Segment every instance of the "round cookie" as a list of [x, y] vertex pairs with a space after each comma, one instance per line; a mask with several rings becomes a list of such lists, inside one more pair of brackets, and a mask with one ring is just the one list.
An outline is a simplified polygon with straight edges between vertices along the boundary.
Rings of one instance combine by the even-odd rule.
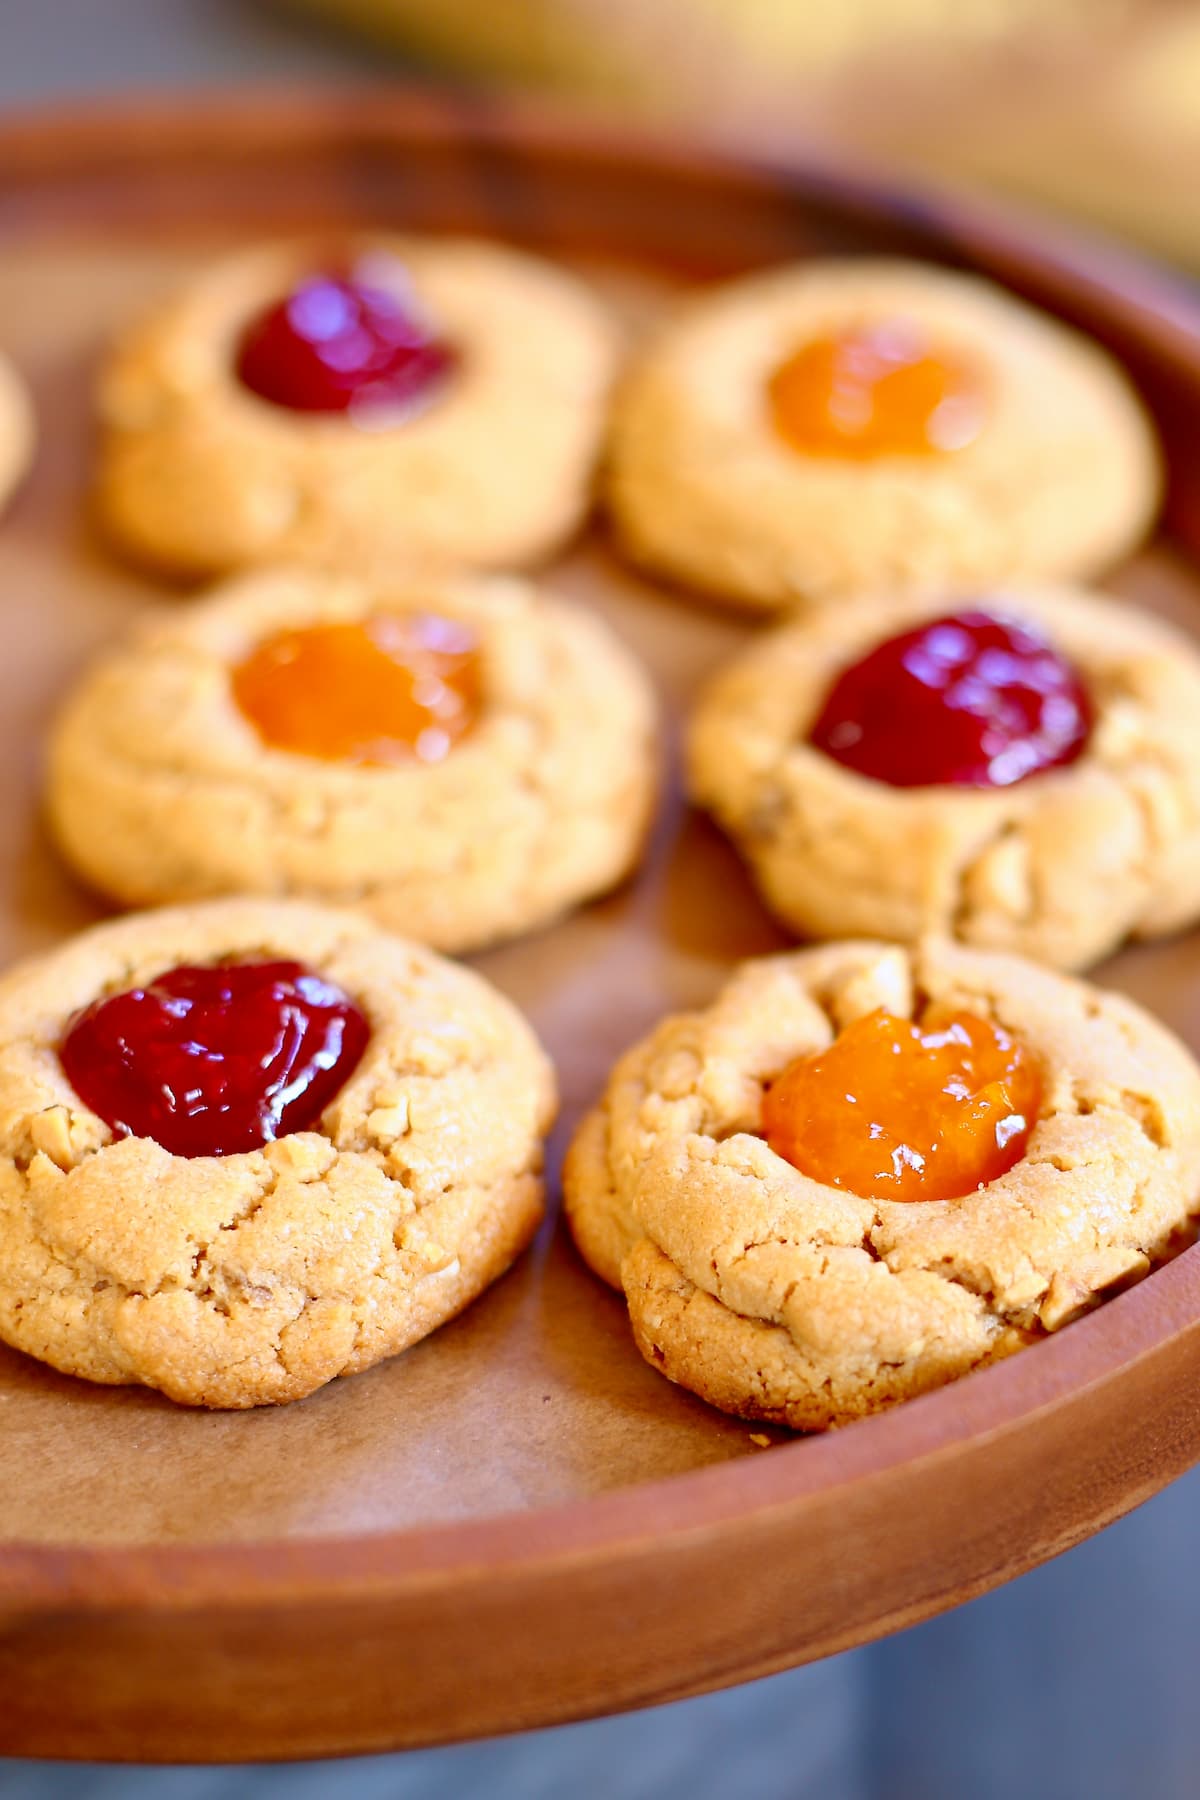
[[863, 599], [793, 620], [756, 640], [713, 678], [697, 705], [688, 734], [688, 783], [693, 800], [713, 813], [747, 859], [771, 910], [797, 934], [820, 938], [862, 934], [908, 941], [933, 931], [984, 947], [1012, 950], [1067, 969], [1094, 963], [1130, 935], [1149, 937], [1179, 929], [1200, 914], [1200, 651], [1177, 631], [1141, 611], [1089, 592], [1013, 585], [986, 602], [999, 613], [1032, 624], [1080, 670], [1095, 711], [1090, 735], [1080, 760], [1004, 787], [894, 787], [847, 768], [807, 740], [837, 674], [881, 642], [948, 611], [945, 596]]
[[6, 358], [0, 355], [0, 507], [5, 504], [26, 472], [32, 457], [34, 438], [34, 418], [31, 402], [18, 375]]
[[[535, 1231], [542, 1210], [541, 1145], [555, 1107], [551, 1066], [519, 1013], [482, 978], [348, 914], [299, 904], [228, 901], [107, 923], [0, 976], [0, 1338], [62, 1371], [102, 1383], [151, 1385], [181, 1403], [233, 1409], [298, 1399], [339, 1375], [363, 1370], [411, 1345], [461, 1310], [507, 1268]], [[148, 1137], [116, 1137], [71, 1087], [57, 1053], [70, 1019], [98, 997], [145, 984], [173, 966], [247, 957], [299, 959], [342, 987], [366, 1013], [372, 1035], [362, 1061], [322, 1115], [320, 1128], [286, 1134], [252, 1152], [218, 1157], [173, 1156]]]
[[[837, 1425], [932, 1388], [1040, 1340], [1144, 1273], [1183, 1243], [1200, 1208], [1200, 1070], [1179, 1042], [1131, 1002], [1017, 959], [932, 941], [914, 950], [859, 941], [745, 963], [707, 1010], [668, 1019], [623, 1058], [571, 1146], [563, 1177], [568, 1220], [582, 1254], [598, 1275], [625, 1292], [636, 1343], [654, 1367], [724, 1410], [809, 1431]], [[764, 1088], [793, 1058], [824, 1049], [844, 1027], [879, 1008], [907, 1019], [940, 1002], [966, 1009], [1016, 1033], [1042, 1062], [1045, 1097], [1024, 1156], [1003, 1175], [961, 1199], [912, 1203], [871, 1199], [807, 1178], [761, 1137]]]
[[[626, 876], [639, 854], [652, 808], [657, 774], [654, 698], [643, 671], [596, 616], [540, 594], [516, 578], [459, 578], [391, 591], [315, 572], [263, 573], [238, 579], [205, 603], [161, 617], [91, 669], [62, 711], [51, 741], [48, 800], [53, 831], [64, 854], [88, 882], [128, 906], [183, 901], [225, 893], [290, 894], [359, 906], [385, 926], [445, 950], [464, 950], [538, 927]], [[476, 727], [439, 762], [366, 767], [269, 747], [234, 700], [233, 669], [260, 643], [282, 629], [428, 610], [470, 627], [479, 638], [482, 694]]]
[[[1140, 539], [1156, 511], [1160, 490], [1159, 456], [1150, 427], [1124, 375], [1098, 347], [980, 279], [902, 261], [846, 260], [790, 265], [716, 290], [670, 322], [627, 378], [619, 395], [611, 434], [608, 497], [620, 542], [644, 566], [727, 602], [754, 609], [828, 602], [859, 589], [978, 584], [1022, 576], [1076, 577], [1101, 569]], [[796, 449], [776, 431], [767, 394], [772, 375], [799, 346], [845, 328], [875, 327], [893, 320], [910, 323], [979, 373], [983, 411], [979, 434], [965, 446], [930, 455], [884, 454], [868, 460]]]
[[376, 233], [339, 243], [338, 258], [395, 259], [399, 266], [378, 278], [419, 303], [459, 354], [459, 366], [429, 404], [391, 422], [356, 424], [349, 413], [297, 412], [263, 400], [237, 377], [237, 346], [250, 323], [301, 279], [330, 260], [329, 246], [313, 241], [268, 246], [221, 261], [130, 330], [115, 349], [102, 378], [98, 400], [102, 437], [97, 495], [100, 514], [113, 539], [132, 556], [174, 573], [201, 577], [265, 562], [375, 566], [506, 567], [542, 559], [576, 528], [590, 504], [591, 476], [616, 357], [615, 336], [606, 316], [580, 282], [536, 258], [474, 240], [426, 240]]

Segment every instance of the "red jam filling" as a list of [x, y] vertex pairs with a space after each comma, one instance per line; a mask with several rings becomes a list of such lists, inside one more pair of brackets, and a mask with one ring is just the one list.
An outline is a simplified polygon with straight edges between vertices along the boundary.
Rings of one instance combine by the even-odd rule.
[[317, 413], [356, 411], [405, 414], [430, 401], [458, 365], [457, 351], [436, 334], [392, 269], [390, 282], [376, 269], [378, 259], [362, 261], [350, 271], [317, 273], [303, 280], [251, 322], [241, 338], [236, 367], [241, 382], [262, 399], [289, 410]]
[[81, 1100], [119, 1135], [151, 1138], [172, 1154], [186, 1157], [221, 1156], [250, 1151], [289, 1133], [317, 1128], [320, 1116], [358, 1065], [370, 1037], [366, 1018], [340, 988], [298, 962], [274, 961], [175, 967], [148, 985], [95, 1001], [71, 1020], [59, 1051], [62, 1067]]
[[1074, 763], [1086, 747], [1093, 720], [1092, 703], [1078, 671], [1029, 626], [978, 610], [940, 618], [882, 643], [837, 678], [810, 733], [810, 742], [847, 768], [897, 788], [928, 786], [1007, 787], [1044, 771]]
[[794, 1060], [769, 1087], [764, 1098], [763, 1131], [770, 1148], [812, 1179], [862, 1196], [908, 1202], [959, 1198], [1000, 1177], [1023, 1156], [1042, 1101], [1042, 1074], [1030, 1051], [1000, 1025], [962, 1011], [931, 1012], [920, 1025], [877, 1009], [846, 1027], [827, 1050]]

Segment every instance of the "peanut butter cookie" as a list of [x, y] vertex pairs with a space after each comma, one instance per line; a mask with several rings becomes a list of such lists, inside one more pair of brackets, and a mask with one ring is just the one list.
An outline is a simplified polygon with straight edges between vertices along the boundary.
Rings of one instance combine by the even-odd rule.
[[1200, 653], [1185, 636], [1141, 611], [1090, 592], [1014, 585], [980, 602], [931, 597], [862, 599], [795, 620], [760, 638], [715, 677], [697, 704], [688, 745], [689, 791], [718, 818], [749, 862], [771, 910], [797, 933], [815, 938], [861, 934], [911, 941], [929, 930], [1069, 968], [1090, 965], [1131, 935], [1149, 937], [1177, 930], [1200, 915]]
[[1152, 431], [1125, 377], [1101, 349], [980, 279], [898, 261], [848, 260], [786, 266], [719, 289], [672, 321], [631, 372], [619, 397], [612, 433], [609, 498], [619, 538], [638, 562], [710, 595], [753, 610], [829, 602], [862, 588], [973, 585], [1020, 577], [1078, 577], [1100, 570], [1140, 539], [1159, 505], [1159, 458]]
[[8, 360], [0, 355], [0, 507], [5, 504], [26, 472], [32, 456], [34, 440], [34, 422], [32, 406], [22, 382]]
[[708, 1010], [669, 1019], [623, 1057], [571, 1146], [563, 1179], [568, 1217], [581, 1253], [599, 1276], [624, 1291], [638, 1348], [656, 1368], [722, 1409], [811, 1431], [838, 1425], [941, 1384], [1039, 1341], [1148, 1271], [1187, 1240], [1200, 1207], [1200, 1071], [1181, 1043], [1129, 1001], [1017, 959], [933, 941], [912, 950], [859, 941], [745, 963]]
[[0, 1337], [61, 1371], [105, 1384], [144, 1383], [185, 1404], [231, 1409], [298, 1399], [337, 1376], [365, 1369], [414, 1343], [461, 1310], [510, 1265], [540, 1220], [542, 1140], [555, 1108], [549, 1063], [518, 1012], [481, 978], [352, 915], [300, 904], [226, 901], [110, 922], [0, 977]]
[[64, 706], [50, 750], [49, 813], [64, 855], [91, 884], [128, 906], [183, 901], [229, 893], [290, 894], [361, 907], [382, 924], [442, 949], [463, 950], [536, 928], [623, 878], [639, 855], [656, 788], [655, 705], [646, 675], [600, 621], [513, 578], [474, 577], [387, 588], [309, 571], [245, 576], [185, 614], [174, 607], [96, 665]]
[[100, 384], [99, 512], [113, 538], [133, 556], [185, 576], [221, 574], [248, 564], [286, 562], [359, 567], [508, 567], [538, 560], [576, 529], [590, 502], [591, 475], [617, 351], [608, 319], [581, 283], [535, 258], [479, 241], [405, 238], [375, 232], [330, 245], [314, 241], [262, 247], [219, 263], [129, 331], [114, 352]]

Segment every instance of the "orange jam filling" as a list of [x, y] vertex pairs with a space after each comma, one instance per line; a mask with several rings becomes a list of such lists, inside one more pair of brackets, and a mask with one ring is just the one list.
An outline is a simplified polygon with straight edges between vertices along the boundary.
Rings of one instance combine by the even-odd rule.
[[1041, 1073], [1031, 1053], [1002, 1027], [963, 1011], [931, 1012], [920, 1025], [878, 1009], [845, 1028], [827, 1050], [795, 1059], [766, 1090], [762, 1132], [771, 1148], [808, 1177], [862, 1196], [908, 1202], [959, 1198], [1000, 1177], [1022, 1157], [1042, 1101]]
[[808, 454], [866, 461], [891, 455], [928, 455], [962, 449], [978, 435], [984, 420], [984, 392], [978, 372], [959, 356], [931, 346], [919, 328], [907, 320], [897, 319], [853, 326], [805, 342], [774, 371], [768, 382], [768, 399], [775, 430], [793, 448]]
[[378, 766], [442, 760], [475, 723], [481, 699], [480, 653], [476, 634], [462, 623], [432, 614], [379, 615], [359, 622], [328, 623], [281, 631], [259, 644], [232, 674], [236, 704], [267, 745], [320, 759]]

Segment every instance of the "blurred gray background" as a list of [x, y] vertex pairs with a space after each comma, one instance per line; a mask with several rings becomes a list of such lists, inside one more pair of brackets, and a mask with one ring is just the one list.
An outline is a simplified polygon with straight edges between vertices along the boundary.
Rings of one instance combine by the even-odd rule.
[[[351, 1800], [635, 1800], [724, 1800], [732, 1791], [764, 1800], [998, 1800], [1193, 1800], [1200, 1795], [1200, 1733], [1195, 1679], [1200, 1663], [1200, 1470], [1092, 1542], [993, 1595], [883, 1644], [742, 1689], [646, 1713], [434, 1752], [263, 1769], [129, 1770], [0, 1760], [0, 1797], [11, 1800], [320, 1800], [336, 1791]], [[248, 0], [54, 0], [37, 8], [0, 0], [0, 106], [8, 108], [123, 86], [258, 81], [379, 79], [380, 67], [367, 52]]]

